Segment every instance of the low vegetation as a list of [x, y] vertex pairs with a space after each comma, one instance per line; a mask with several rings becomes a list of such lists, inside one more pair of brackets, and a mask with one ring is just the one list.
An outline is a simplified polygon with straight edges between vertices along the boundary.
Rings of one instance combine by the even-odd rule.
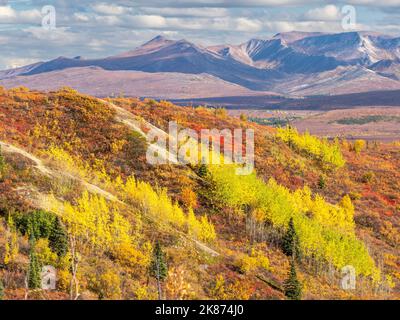
[[343, 118], [335, 121], [335, 123], [341, 124], [344, 125], [363, 125], [371, 123], [382, 122], [400, 122], [400, 117], [393, 116], [375, 115], [371, 115], [369, 116], [364, 116], [356, 118]]
[[[224, 109], [179, 107], [164, 101], [118, 98], [100, 101], [67, 88], [47, 94], [20, 89], [0, 91], [0, 141], [4, 144], [0, 154], [0, 299], [313, 299], [320, 298], [347, 299], [398, 298], [400, 281], [399, 254], [400, 243], [398, 214], [400, 207], [399, 145], [372, 144], [361, 140], [353, 142], [322, 139], [289, 127], [275, 129], [248, 121], [229, 117]], [[252, 128], [255, 132], [255, 173], [238, 177], [235, 165], [172, 165], [150, 166], [145, 160], [147, 142], [140, 134], [118, 121], [115, 105], [138, 119], [142, 132], [147, 132], [151, 124], [167, 131], [169, 121], [175, 120], [180, 128], [190, 128], [198, 132], [205, 128]], [[40, 270], [45, 264], [57, 268], [57, 288], [52, 291], [40, 291]], [[339, 286], [342, 267], [351, 265], [356, 269], [357, 291], [347, 291]]]

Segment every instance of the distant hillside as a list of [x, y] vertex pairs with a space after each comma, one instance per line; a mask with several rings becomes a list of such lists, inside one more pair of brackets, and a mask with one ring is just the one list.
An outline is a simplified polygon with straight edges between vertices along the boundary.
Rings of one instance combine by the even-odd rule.
[[344, 109], [371, 106], [375, 107], [384, 106], [400, 106], [400, 90], [394, 90], [390, 91], [374, 91], [359, 93], [332, 95], [327, 96], [323, 95], [310, 96], [306, 96], [302, 98], [286, 98], [282, 96], [263, 95], [255, 96], [228, 96], [208, 98], [198, 99], [173, 99], [173, 101], [179, 105], [194, 105], [192, 106], [206, 105], [212, 107], [222, 107], [236, 109], [273, 109], [294, 110], [298, 109], [307, 110], [325, 110]]
[[[234, 95], [239, 94], [245, 96], [253, 96], [265, 94], [271, 95], [266, 91], [254, 91], [230, 82], [227, 82], [211, 75], [205, 73], [199, 74], [189, 74], [170, 72], [148, 73], [140, 71], [111, 71], [102, 69], [98, 67], [84, 67], [80, 68], [73, 68], [66, 70], [56, 71], [24, 77], [23, 86], [37, 90], [48, 91], [60, 89], [67, 84], [75, 88], [79, 88], [81, 92], [99, 97], [104, 97], [125, 95], [129, 95], [135, 97], [145, 97], [157, 99], [192, 98], [217, 97], [223, 93], [227, 95]], [[0, 80], [0, 85], [5, 85], [11, 87], [17, 87], [21, 85], [21, 77], [17, 77], [5, 80]]]

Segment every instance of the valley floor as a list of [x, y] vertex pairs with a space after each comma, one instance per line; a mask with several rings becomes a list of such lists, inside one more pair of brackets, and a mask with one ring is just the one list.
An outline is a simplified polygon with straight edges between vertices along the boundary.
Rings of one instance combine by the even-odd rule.
[[391, 142], [400, 140], [400, 107], [381, 107], [377, 106], [352, 109], [341, 109], [326, 111], [294, 110], [272, 110], [268, 111], [251, 109], [243, 110], [230, 110], [229, 114], [237, 117], [244, 114], [251, 120], [261, 124], [277, 126], [281, 125], [290, 124], [294, 126], [301, 132], [308, 132], [318, 136], [332, 138], [339, 136], [351, 140], [362, 139], [372, 141]]

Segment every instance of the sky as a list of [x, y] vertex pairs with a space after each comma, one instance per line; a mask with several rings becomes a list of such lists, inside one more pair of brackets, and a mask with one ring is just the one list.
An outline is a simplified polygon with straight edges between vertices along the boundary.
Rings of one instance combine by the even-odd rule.
[[267, 39], [277, 33], [293, 31], [326, 32], [344, 32], [356, 30], [374, 31], [400, 37], [400, 0], [353, 0], [341, 1], [313, 0], [309, 1], [299, 0], [129, 0], [104, 1], [82, 0], [0, 0], [0, 69], [7, 69], [56, 58], [60, 56], [92, 58], [106, 57], [135, 48], [158, 35], [173, 39], [186, 39], [197, 44], [205, 46], [219, 44], [238, 44], [253, 38]]

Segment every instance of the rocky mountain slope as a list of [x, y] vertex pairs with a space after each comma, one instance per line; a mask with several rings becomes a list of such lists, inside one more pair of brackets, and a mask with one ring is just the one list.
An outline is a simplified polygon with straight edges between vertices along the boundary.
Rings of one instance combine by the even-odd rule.
[[[133, 73], [138, 71], [146, 73], [146, 79], [155, 77], [155, 85], [159, 92], [157, 98], [168, 98], [162, 91], [163, 86], [168, 80], [159, 82], [159, 73], [180, 74], [184, 81], [186, 75], [206, 76], [201, 82], [208, 83], [208, 75], [241, 87], [256, 95], [256, 91], [267, 91], [293, 95], [336, 94], [333, 79], [339, 78], [339, 86], [338, 93], [351, 93], [367, 91], [379, 88], [392, 90], [400, 88], [400, 83], [396, 75], [397, 70], [389, 71], [375, 69], [382, 64], [396, 64], [400, 56], [400, 38], [373, 33], [361, 32], [353, 32], [337, 34], [328, 34], [291, 32], [279, 34], [270, 39], [254, 39], [239, 45], [223, 45], [208, 47], [202, 47], [185, 40], [171, 40], [159, 36], [136, 49], [118, 55], [100, 59], [85, 59], [79, 56], [74, 58], [59, 57], [53, 60], [11, 70], [0, 71], [1, 84], [7, 87], [18, 85], [29, 85], [36, 89], [54, 89], [53, 83], [75, 87], [85, 92], [97, 95], [96, 85], [104, 78], [91, 72], [80, 72], [72, 81], [69, 75], [73, 69], [99, 68], [104, 71], [109, 71], [107, 89], [103, 92], [103, 96], [110, 95], [118, 91], [120, 82], [125, 81], [129, 82]], [[130, 96], [151, 96], [142, 86], [134, 83], [124, 92]], [[176, 88], [172, 87], [168, 97], [181, 98], [181, 90], [176, 83]], [[196, 92], [207, 98], [207, 90]], [[340, 89], [346, 87], [346, 92]]]

